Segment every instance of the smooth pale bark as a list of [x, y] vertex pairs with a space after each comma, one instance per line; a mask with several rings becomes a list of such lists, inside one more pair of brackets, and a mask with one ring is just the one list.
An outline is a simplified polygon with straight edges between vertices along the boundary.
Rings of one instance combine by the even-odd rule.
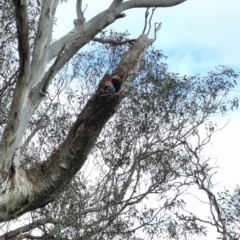
[[[64, 37], [51, 44], [54, 19], [56, 10], [59, 0], [43, 0], [34, 48], [30, 59], [27, 6], [26, 0], [19, 1], [13, 0], [14, 6], [18, 40], [19, 63], [19, 71], [8, 120], [0, 144], [0, 157], [1, 161], [0, 172], [0, 222], [15, 218], [28, 211], [41, 207], [54, 200], [84, 163], [97, 138], [105, 124], [113, 114], [128, 90], [130, 82], [138, 69], [142, 58], [147, 48], [153, 42], [142, 34], [130, 50], [124, 57], [116, 70], [111, 77], [117, 80], [121, 86], [117, 93], [112, 95], [106, 94], [102, 89], [102, 85], [105, 79], [101, 81], [97, 92], [89, 101], [71, 128], [67, 137], [55, 152], [45, 162], [26, 173], [20, 166], [21, 149], [23, 145], [22, 140], [28, 123], [42, 100], [49, 85], [56, 74], [81, 48], [91, 40], [102, 30], [118, 19], [127, 16], [121, 11], [136, 7], [167, 7], [176, 5], [186, 0], [135, 0], [124, 2], [120, 0], [114, 0], [107, 10], [96, 16], [82, 26], [77, 27]], [[49, 61], [55, 58], [54, 62], [50, 64]]]
[[[49, 61], [58, 55], [61, 49], [64, 45], [65, 44], [69, 45], [75, 42], [76, 41], [81, 41], [81, 38], [79, 38], [79, 35], [82, 31], [85, 35], [88, 34], [90, 30], [93, 30], [97, 32], [97, 33], [104, 29], [100, 27], [99, 23], [101, 22], [107, 11], [103, 11], [91, 19], [82, 27], [78, 27], [69, 32], [69, 33], [57, 41], [52, 44], [51, 45], [49, 50], [48, 61]], [[121, 3], [115, 10], [114, 15], [114, 19], [111, 20], [114, 21], [118, 19], [119, 18], [124, 17], [122, 13], [123, 11], [134, 8], [158, 7], [171, 7], [177, 5], [186, 1], [187, 0], [136, 0], [132, 1], [129, 1]], [[105, 27], [111, 24], [112, 22], [105, 21], [106, 26]], [[85, 41], [89, 41], [88, 42], [93, 38], [89, 38]]]
[[19, 154], [22, 143], [22, 139], [27, 125], [29, 121], [36, 109], [38, 103], [33, 106], [33, 102], [35, 102], [32, 96], [35, 91], [35, 86], [41, 83], [47, 64], [47, 46], [50, 44], [53, 21], [58, 0], [52, 1], [44, 0], [39, 22], [39, 31], [41, 31], [36, 38], [36, 42], [32, 58], [31, 65], [30, 62], [29, 43], [28, 36], [28, 22], [27, 5], [16, 1], [15, 8], [19, 44], [18, 44], [20, 64], [19, 68], [19, 72], [15, 89], [8, 121], [0, 143], [0, 153], [1, 165], [0, 169], [6, 172], [8, 172], [10, 168], [14, 168], [19, 166]]
[[15, 139], [17, 138], [19, 129], [19, 124], [21, 120], [21, 116], [22, 108], [24, 100], [24, 95], [26, 95], [26, 84], [28, 79], [29, 73], [30, 58], [29, 43], [29, 39], [28, 18], [26, 2], [25, 0], [21, 3], [17, 0], [13, 1], [15, 8], [15, 17], [17, 25], [18, 41], [19, 63], [19, 69], [18, 78], [15, 89], [10, 112], [9, 114], [8, 123], [4, 131], [2, 139], [0, 143], [0, 159], [2, 160], [0, 170], [8, 171], [11, 165], [18, 165], [17, 161], [15, 161], [14, 155], [17, 154], [16, 150], [18, 147]]

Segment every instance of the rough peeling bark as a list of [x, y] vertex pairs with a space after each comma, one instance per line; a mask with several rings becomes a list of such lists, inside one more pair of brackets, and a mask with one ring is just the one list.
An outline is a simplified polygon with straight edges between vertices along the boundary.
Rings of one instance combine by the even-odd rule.
[[3, 221], [15, 218], [28, 211], [41, 207], [54, 200], [57, 196], [67, 185], [72, 178], [81, 168], [85, 162], [89, 153], [106, 123], [113, 115], [127, 92], [131, 81], [138, 70], [142, 59], [148, 46], [153, 42], [145, 35], [141, 35], [130, 49], [125, 55], [117, 68], [110, 76], [113, 79], [118, 82], [119, 90], [114, 94], [106, 93], [102, 87], [109, 75], [103, 77], [95, 94], [91, 97], [83, 110], [78, 116], [75, 122], [72, 126], [66, 138], [55, 152], [43, 163], [25, 173], [22, 169], [15, 169], [11, 175], [2, 173], [1, 184], [1, 189], [7, 189], [4, 191], [2, 190], [3, 197], [0, 202], [0, 220]]

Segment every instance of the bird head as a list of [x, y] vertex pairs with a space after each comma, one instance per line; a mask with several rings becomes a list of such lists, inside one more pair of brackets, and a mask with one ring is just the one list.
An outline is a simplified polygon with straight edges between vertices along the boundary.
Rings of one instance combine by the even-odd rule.
[[108, 79], [105, 83], [106, 86], [111, 85], [112, 85], [112, 79]]

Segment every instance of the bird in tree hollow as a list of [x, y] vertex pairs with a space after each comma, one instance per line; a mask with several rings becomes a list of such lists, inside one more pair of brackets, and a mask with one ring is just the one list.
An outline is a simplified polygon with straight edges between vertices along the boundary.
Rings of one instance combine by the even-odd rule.
[[109, 92], [107, 93], [113, 93], [111, 94], [116, 93], [116, 90], [112, 82], [112, 79], [108, 79], [105, 83], [105, 89], [104, 87], [105, 91]]

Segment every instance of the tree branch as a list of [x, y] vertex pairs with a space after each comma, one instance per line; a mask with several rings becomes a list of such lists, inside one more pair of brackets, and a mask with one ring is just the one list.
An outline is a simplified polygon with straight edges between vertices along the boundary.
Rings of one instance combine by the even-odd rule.
[[155, 8], [162, 7], [170, 7], [175, 6], [182, 3], [186, 1], [187, 0], [130, 0], [132, 1], [123, 2], [118, 9], [117, 12], [121, 12], [132, 8], [142, 8], [157, 7]]
[[29, 27], [28, 18], [27, 5], [26, 0], [21, 1], [14, 0], [15, 10], [15, 16], [17, 28], [18, 38], [18, 42], [19, 62], [19, 78], [23, 75], [27, 74], [29, 69]]
[[20, 1], [15, 0], [16, 15], [19, 43], [20, 66], [18, 79], [15, 89], [8, 122], [5, 128], [0, 145], [0, 153], [2, 154], [4, 161], [2, 168], [5, 172], [9, 171], [10, 166], [19, 167], [20, 150], [24, 134], [27, 124], [35, 110], [33, 104], [34, 100], [30, 97], [34, 91], [33, 87], [42, 80], [42, 75], [44, 74], [47, 62], [47, 55], [48, 46], [50, 43], [53, 23], [57, 4], [59, 0], [50, 1], [46, 0], [43, 0], [37, 35], [30, 69], [30, 60], [28, 35], [27, 5], [26, 0]]
[[51, 1], [47, 0], [43, 0], [41, 12], [38, 27], [37, 35], [35, 39], [35, 42], [33, 54], [31, 65], [32, 73], [31, 86], [37, 85], [36, 84], [44, 73], [45, 67], [47, 63], [48, 53], [50, 42], [52, 38], [52, 30], [54, 22], [55, 14], [57, 5], [58, 5], [59, 0], [53, 0]]
[[[35, 199], [31, 205], [24, 211], [28, 211], [45, 205], [56, 198], [56, 192], [61, 192], [74, 175], [83, 165], [87, 158], [87, 157], [105, 124], [115, 112], [119, 104], [124, 97], [129, 88], [130, 82], [136, 73], [140, 66], [141, 61], [147, 48], [153, 41], [149, 40], [146, 35], [141, 35], [132, 47], [129, 52], [126, 53], [118, 67], [111, 76], [113, 79], [117, 79], [120, 83], [120, 88], [118, 92], [114, 94], [108, 94], [102, 89], [98, 89], [97, 91], [89, 101], [71, 128], [66, 138], [56, 151], [51, 155], [46, 164], [44, 164], [38, 169], [34, 169], [28, 172], [28, 177], [35, 187], [36, 185]], [[41, 178], [41, 183], [37, 180]], [[104, 77], [102, 81], [106, 81]]]
[[[60, 50], [65, 43], [67, 47], [68, 46], [75, 41], [85, 41], [84, 45], [92, 39], [87, 38], [83, 39], [79, 38], [79, 36], [82, 30], [83, 35], [90, 33], [88, 32], [93, 32], [93, 28], [96, 28], [94, 32], [96, 33], [91, 36], [93, 37], [102, 30], [106, 27], [110, 25], [112, 22], [105, 22], [105, 25], [98, 24], [101, 23], [103, 19], [108, 10], [105, 10], [94, 17], [85, 24], [83, 30], [82, 29], [78, 27], [71, 31], [66, 35], [57, 41], [52, 44], [49, 49], [48, 61], [49, 61], [58, 55]], [[129, 9], [134, 8], [160, 7], [169, 7], [177, 5], [186, 1], [187, 0], [133, 0], [131, 1], [123, 2], [116, 7], [115, 10], [114, 14], [115, 20], [117, 19], [126, 16], [122, 12]], [[115, 6], [113, 2], [111, 7]], [[80, 42], [77, 44], [80, 45]], [[114, 21], [114, 19], [111, 20]]]
[[22, 227], [20, 227], [3, 235], [0, 236], [0, 240], [3, 239], [16, 239], [17, 236], [23, 233], [25, 233], [34, 229], [42, 225], [45, 225], [47, 223], [55, 223], [57, 222], [53, 219], [47, 218], [43, 219], [34, 221], [33, 222]]
[[[60, 69], [74, 56], [79, 49], [80, 49], [87, 43], [98, 33], [107, 26], [111, 24], [117, 18], [125, 17], [125, 14], [115, 14], [115, 7], [116, 7], [123, 1], [121, 0], [115, 0], [110, 6], [108, 10], [101, 16], [101, 20], [96, 24], [91, 25], [93, 24], [86, 23], [87, 27], [89, 27], [89, 30], [84, 33], [80, 38], [78, 41], [76, 41], [70, 45], [66, 42], [63, 46], [61, 45], [57, 45], [62, 47], [63, 48], [58, 51], [58, 56], [53, 65], [45, 75], [44, 79], [46, 78], [49, 83], [50, 83], [53, 78]], [[43, 80], [41, 84], [41, 85], [39, 85], [35, 92], [35, 96], [32, 98], [37, 100], [32, 102], [36, 103], [36, 101], [40, 101], [39, 95], [38, 93], [40, 92], [42, 85], [44, 81], [46, 80]], [[78, 27], [74, 29], [75, 34], [81, 27]], [[65, 51], [61, 54], [62, 50], [65, 49]], [[84, 24], [84, 28], [85, 30], [85, 26]], [[62, 41], [63, 43], [63, 38]]]
[[106, 27], [111, 24], [117, 19], [120, 18], [125, 17], [125, 14], [121, 14], [121, 13], [116, 14], [116, 9], [119, 7], [120, 3], [124, 0], [114, 0], [107, 10], [99, 14], [86, 23], [86, 24], [76, 27], [66, 35], [57, 41], [52, 44], [49, 49], [48, 61], [52, 60], [52, 59], [58, 55], [61, 48], [65, 45], [68, 47], [72, 44], [71, 49], [76, 48], [73, 53], [69, 59], [82, 47], [87, 43], [98, 33]]
[[84, 12], [83, 10], [82, 12], [82, 0], [77, 0], [76, 8], [77, 16], [78, 18], [74, 20], [74, 23], [75, 27], [80, 26], [82, 26], [82, 29], [85, 23]]
[[21, 153], [23, 152], [28, 145], [29, 143], [35, 135], [44, 125], [46, 121], [46, 119], [45, 118], [41, 118], [43, 119], [39, 120], [35, 128], [27, 138], [22, 147], [21, 148]]
[[122, 45], [128, 43], [132, 45], [136, 40], [137, 39], [131, 39], [123, 41], [118, 41], [110, 39], [97, 38], [93, 38], [92, 41], [93, 41], [105, 44], [108, 43], [114, 45]]
[[77, 0], [76, 11], [77, 11], [77, 15], [78, 19], [83, 19], [84, 18], [82, 8], [82, 0]]
[[7, 124], [4, 130], [4, 133], [1, 140], [0, 147], [0, 152], [2, 155], [0, 158], [4, 161], [1, 167], [4, 171], [8, 171], [10, 167], [13, 155], [16, 148], [13, 142], [15, 141], [18, 130], [19, 123], [23, 106], [24, 99], [26, 92], [26, 84], [28, 80], [29, 68], [30, 61], [29, 40], [28, 17], [26, 0], [21, 1], [14, 0], [15, 12], [15, 16], [17, 28], [18, 41], [19, 63], [19, 68], [16, 86], [14, 92], [13, 98], [9, 115], [9, 119]]

